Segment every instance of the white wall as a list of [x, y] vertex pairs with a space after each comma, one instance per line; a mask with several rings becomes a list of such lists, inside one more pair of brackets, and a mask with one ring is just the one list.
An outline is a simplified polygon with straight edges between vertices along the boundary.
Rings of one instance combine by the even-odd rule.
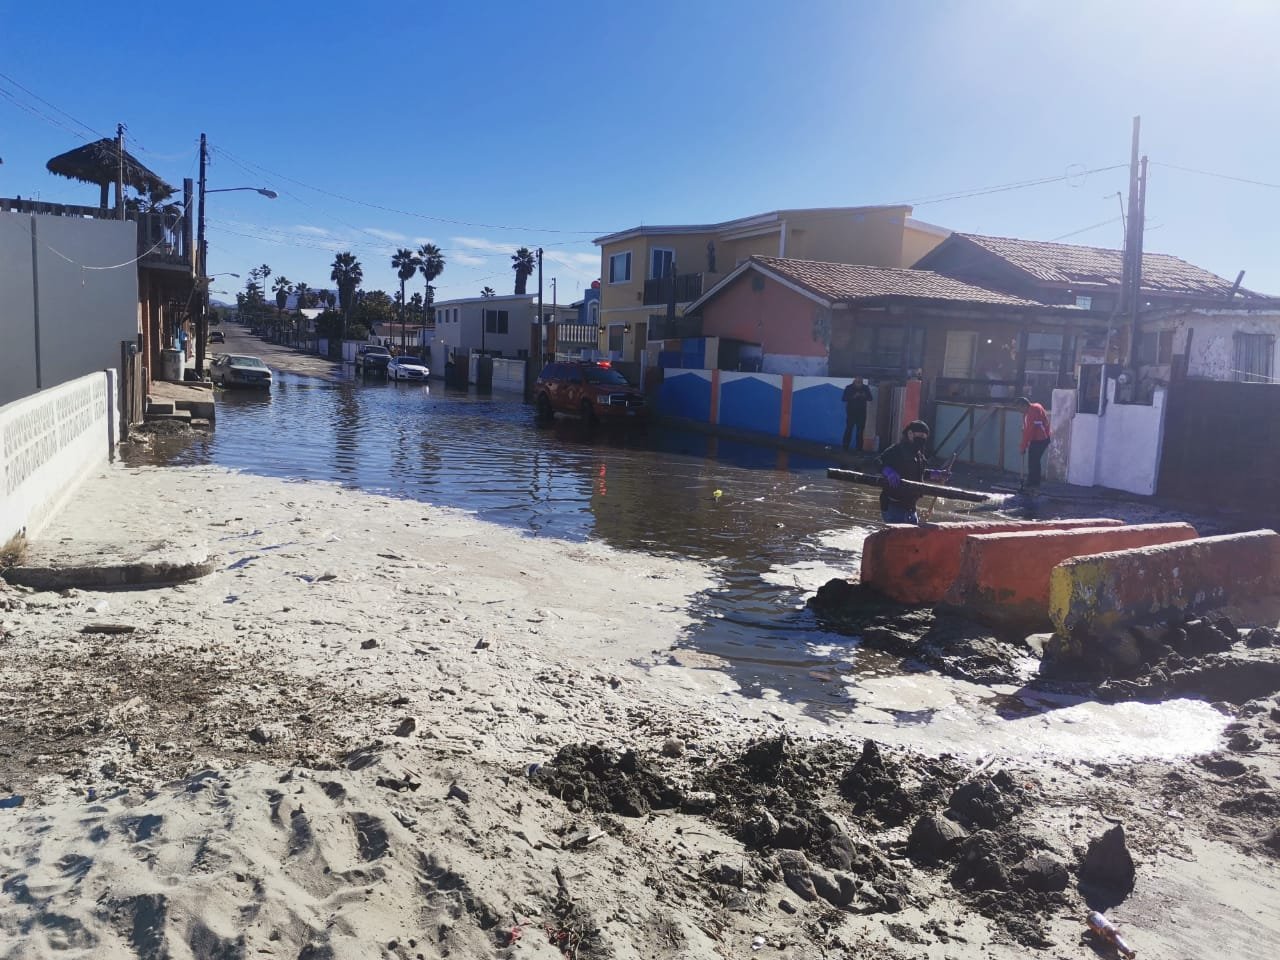
[[494, 359], [492, 373], [492, 389], [496, 391], [515, 392], [523, 394], [524, 387], [526, 362], [522, 360]]
[[789, 374], [812, 377], [826, 377], [828, 373], [828, 357], [821, 357], [767, 353], [763, 356], [762, 371], [767, 373], [782, 374]]
[[30, 216], [0, 212], [0, 335], [3, 339], [3, 347], [0, 351], [0, 405], [30, 394], [37, 389], [35, 342], [34, 297], [32, 242], [29, 230]]
[[108, 462], [115, 438], [114, 428], [118, 414], [115, 371], [87, 375], [0, 407], [0, 543], [25, 530], [30, 538], [36, 536], [89, 472]]
[[1070, 483], [1083, 486], [1098, 486], [1145, 495], [1155, 494], [1163, 439], [1166, 391], [1157, 386], [1152, 406], [1118, 404], [1114, 402], [1115, 380], [1107, 380], [1107, 401], [1103, 415], [1075, 413], [1071, 422], [1068, 479]]
[[[1197, 310], [1171, 317], [1144, 322], [1143, 329], [1147, 331], [1174, 330], [1173, 355], [1186, 355], [1188, 338], [1190, 338], [1190, 354], [1187, 373], [1189, 377], [1214, 380], [1235, 380], [1234, 333], [1268, 334], [1276, 337], [1276, 352], [1272, 359], [1273, 369], [1280, 376], [1280, 311], [1252, 311], [1241, 309], [1219, 310]], [[1170, 375], [1169, 364], [1144, 367], [1147, 374], [1166, 381]]]

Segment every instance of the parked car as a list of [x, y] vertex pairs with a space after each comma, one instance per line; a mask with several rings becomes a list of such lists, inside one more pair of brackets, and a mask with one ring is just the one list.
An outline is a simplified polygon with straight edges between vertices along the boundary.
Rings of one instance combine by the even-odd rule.
[[540, 419], [549, 420], [557, 413], [578, 416], [591, 423], [599, 419], [617, 420], [647, 418], [648, 409], [644, 395], [606, 361], [556, 361], [547, 365], [536, 380], [533, 391], [536, 412]]
[[391, 359], [386, 368], [387, 376], [393, 380], [413, 380], [424, 381], [429, 377], [429, 370], [423, 361], [411, 356], [399, 356]]
[[227, 354], [219, 354], [214, 358], [210, 368], [210, 376], [213, 381], [227, 387], [241, 386], [269, 390], [272, 384], [272, 373], [265, 363], [257, 357]]
[[208, 342], [211, 344], [225, 344], [225, 334], [221, 331], [214, 331], [209, 334]]
[[355, 360], [355, 368], [365, 376], [372, 374], [386, 376], [388, 371], [388, 366], [392, 358], [387, 348], [378, 344], [361, 344], [358, 349]]

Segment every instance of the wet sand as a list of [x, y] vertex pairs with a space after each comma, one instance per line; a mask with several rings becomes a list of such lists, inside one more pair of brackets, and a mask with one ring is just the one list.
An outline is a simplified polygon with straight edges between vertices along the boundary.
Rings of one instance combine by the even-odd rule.
[[[1280, 703], [1214, 710], [1204, 704], [1082, 704], [1003, 717], [995, 698], [931, 673], [880, 678], [844, 716], [817, 716], [776, 696], [744, 698], [713, 660], [680, 649], [694, 597], [713, 580], [705, 565], [591, 544], [530, 537], [453, 510], [310, 483], [273, 480], [206, 468], [115, 468], [91, 480], [46, 537], [203, 540], [221, 557], [218, 573], [186, 585], [121, 593], [1, 591], [0, 954], [16, 957], [417, 957], [468, 956], [695, 957], [760, 955], [959, 958], [1087, 955], [1081, 914], [1096, 897], [1078, 886], [1088, 841], [1122, 822], [1137, 869], [1134, 890], [1110, 909], [1142, 956], [1266, 956], [1280, 951], [1280, 870], [1268, 839], [1280, 813]], [[922, 817], [947, 814], [970, 838], [930, 865], [913, 855], [909, 839]], [[1026, 855], [1037, 850], [1062, 865], [1067, 887], [1044, 895], [1028, 887]], [[977, 866], [1007, 876], [1003, 889], [975, 881]], [[867, 736], [884, 742], [877, 761], [864, 761]], [[605, 748], [584, 764], [584, 743]], [[134, 632], [93, 633], [105, 622]], [[906, 716], [932, 709], [931, 725]]]

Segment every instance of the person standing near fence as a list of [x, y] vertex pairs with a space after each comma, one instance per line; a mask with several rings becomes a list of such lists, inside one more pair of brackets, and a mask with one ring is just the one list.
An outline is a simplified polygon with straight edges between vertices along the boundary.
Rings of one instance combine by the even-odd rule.
[[1026, 479], [1023, 490], [1030, 495], [1038, 494], [1041, 481], [1041, 461], [1051, 441], [1051, 436], [1048, 413], [1042, 405], [1031, 401], [1026, 397], [1019, 397], [1014, 404], [1023, 411], [1023, 430], [1020, 450], [1028, 459]]
[[871, 389], [863, 378], [855, 378], [844, 390], [842, 396], [846, 412], [846, 423], [842, 441], [842, 448], [848, 452], [852, 438], [856, 435], [853, 449], [862, 450], [868, 406], [874, 399]]

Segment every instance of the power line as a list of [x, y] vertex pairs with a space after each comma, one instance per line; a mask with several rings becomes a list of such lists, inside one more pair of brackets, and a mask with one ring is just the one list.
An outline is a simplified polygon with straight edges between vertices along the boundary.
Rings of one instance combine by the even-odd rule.
[[1056, 242], [1118, 222], [1123, 218], [1117, 216], [1064, 234], [1056, 237], [1052, 238], [1050, 242]]
[[104, 139], [105, 135], [95, 129], [44, 98], [6, 74], [0, 72], [0, 78], [39, 101], [79, 126], [87, 130], [96, 137]]
[[1152, 165], [1214, 178], [1274, 189], [1280, 189], [1280, 184], [1199, 169], [1158, 161], [1151, 161]]
[[[462, 226], [518, 232], [595, 235], [607, 232], [599, 230], [573, 230], [554, 228], [482, 223], [437, 216], [396, 208], [361, 200], [312, 185], [241, 158], [242, 162], [257, 168], [258, 172], [282, 179], [318, 193], [357, 205], [386, 212], [430, 221]], [[216, 149], [234, 160], [235, 155], [225, 148]]]
[[1123, 163], [1079, 171], [1068, 171], [1060, 175], [1038, 178], [979, 188], [947, 194], [929, 196], [900, 202], [904, 205], [918, 206], [983, 196], [1065, 181], [1123, 168], [1128, 165]]

